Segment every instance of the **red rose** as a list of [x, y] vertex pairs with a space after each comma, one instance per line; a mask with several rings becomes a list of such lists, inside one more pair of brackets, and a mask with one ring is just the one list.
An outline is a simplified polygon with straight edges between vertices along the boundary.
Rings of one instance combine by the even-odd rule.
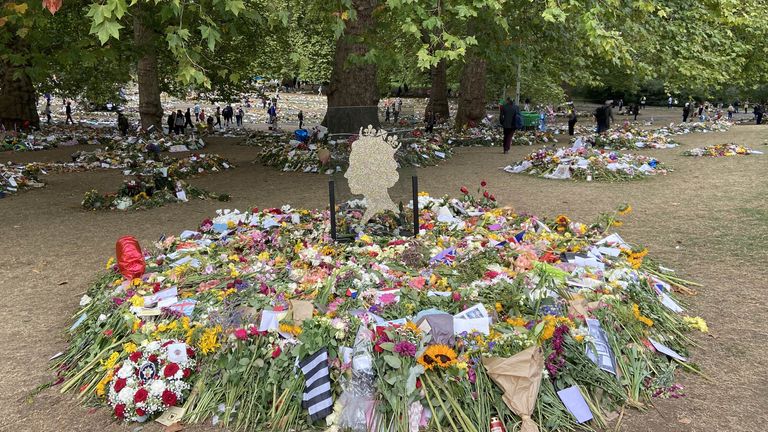
[[148, 357], [148, 361], [153, 363], [157, 362], [158, 358], [156, 354], [152, 354]]
[[174, 376], [180, 369], [178, 365], [179, 364], [173, 363], [171, 362], [166, 365], [164, 371], [164, 375], [166, 378], [170, 378]]
[[246, 340], [248, 337], [247, 331], [243, 328], [239, 328], [235, 330], [234, 335], [238, 340]]
[[162, 395], [162, 399], [163, 403], [167, 406], [175, 406], [175, 405], [177, 401], [177, 397], [172, 391], [168, 390], [164, 390], [163, 394]]
[[187, 356], [190, 358], [194, 358], [195, 356], [195, 352], [191, 347], [187, 346], [186, 350], [187, 352]]
[[169, 340], [162, 344], [162, 347], [166, 347], [176, 342], [172, 340]]
[[485, 198], [489, 198], [490, 196], [488, 192], [486, 191], [484, 191], [483, 195]]
[[113, 331], [112, 329], [108, 329], [103, 332], [104, 335], [108, 337], [111, 337], [113, 333]]
[[137, 408], [136, 411], [137, 416], [142, 417], [147, 414], [146, 413], [145, 410], [141, 409], [142, 408]]
[[489, 200], [490, 198], [490, 200], [495, 202], [496, 200], [495, 196], [494, 195], [490, 195]]
[[115, 392], [118, 392], [122, 390], [126, 385], [126, 379], [122, 378], [118, 378], [115, 383], [113, 389], [114, 387]]
[[463, 185], [460, 189], [461, 192], [466, 195], [467, 194], [469, 193], [468, 189], [465, 187]]
[[482, 180], [484, 181], [481, 181], [481, 187], [486, 187], [487, 185], [486, 181]]
[[419, 389], [423, 386], [422, 385], [420, 378], [417, 378], [416, 383], [416, 388]]
[[183, 371], [183, 378], [186, 379], [191, 375], [191, 369], [187, 368], [186, 367]]
[[123, 404], [117, 404], [114, 409], [114, 413], [117, 418], [123, 419], [125, 415], [125, 405]]
[[282, 352], [280, 347], [278, 346], [277, 346], [272, 353], [272, 358], [274, 359], [280, 356], [281, 352]]
[[378, 343], [374, 345], [374, 351], [377, 353], [382, 353], [383, 351], [383, 349]]
[[139, 360], [141, 359], [142, 353], [139, 351], [135, 351], [129, 355], [130, 362], [131, 361], [135, 363]]
[[134, 395], [134, 403], [141, 403], [146, 401], [148, 397], [148, 391], [144, 388], [140, 388]]

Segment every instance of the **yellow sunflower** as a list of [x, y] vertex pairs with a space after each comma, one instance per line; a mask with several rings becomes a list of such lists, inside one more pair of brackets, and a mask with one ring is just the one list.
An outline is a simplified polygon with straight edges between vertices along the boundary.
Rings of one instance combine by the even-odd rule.
[[425, 370], [429, 370], [437, 367], [446, 368], [456, 363], [457, 359], [457, 354], [452, 348], [446, 345], [437, 344], [429, 346], [419, 358], [418, 363], [424, 366]]

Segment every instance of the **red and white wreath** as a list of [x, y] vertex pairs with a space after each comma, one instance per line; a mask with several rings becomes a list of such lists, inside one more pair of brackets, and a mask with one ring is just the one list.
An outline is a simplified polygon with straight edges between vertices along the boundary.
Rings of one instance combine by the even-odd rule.
[[115, 374], [109, 386], [108, 403], [113, 408], [115, 416], [120, 419], [143, 422], [155, 415], [183, 402], [191, 386], [187, 381], [193, 372], [195, 365], [195, 350], [183, 342], [175, 340], [153, 341], [134, 352], [115, 370]]

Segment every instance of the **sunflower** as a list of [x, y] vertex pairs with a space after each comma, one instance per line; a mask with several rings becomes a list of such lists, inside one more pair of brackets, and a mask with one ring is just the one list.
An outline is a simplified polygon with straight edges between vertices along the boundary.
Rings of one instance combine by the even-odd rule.
[[457, 353], [450, 347], [445, 345], [437, 344], [428, 347], [418, 359], [418, 363], [424, 366], [425, 370], [433, 369], [435, 366], [443, 368], [446, 368], [456, 363], [457, 359]]

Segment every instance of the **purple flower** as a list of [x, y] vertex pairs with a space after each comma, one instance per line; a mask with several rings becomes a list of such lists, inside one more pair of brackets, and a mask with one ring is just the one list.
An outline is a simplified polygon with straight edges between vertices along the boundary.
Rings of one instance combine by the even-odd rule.
[[415, 357], [416, 352], [417, 348], [414, 344], [408, 341], [401, 341], [396, 343], [394, 347], [394, 352], [402, 356], [407, 357]]

